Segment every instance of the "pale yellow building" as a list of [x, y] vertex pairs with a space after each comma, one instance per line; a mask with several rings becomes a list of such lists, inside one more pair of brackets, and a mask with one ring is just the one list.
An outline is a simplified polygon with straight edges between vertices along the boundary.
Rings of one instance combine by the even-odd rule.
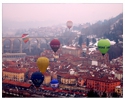
[[50, 84], [51, 80], [51, 75], [50, 75], [46, 73], [44, 75], [44, 79], [43, 84], [47, 85]]
[[77, 81], [75, 76], [73, 75], [68, 75], [70, 76], [65, 76], [61, 77], [61, 82], [62, 84], [75, 85]]
[[3, 70], [2, 73], [2, 78], [5, 79], [17, 81], [24, 82], [25, 76], [25, 72], [27, 71], [16, 69], [18, 68], [7, 68]]
[[74, 47], [66, 46], [62, 46], [61, 50], [62, 48], [62, 53], [65, 54], [69, 54], [79, 57], [82, 55], [82, 50], [83, 49]]

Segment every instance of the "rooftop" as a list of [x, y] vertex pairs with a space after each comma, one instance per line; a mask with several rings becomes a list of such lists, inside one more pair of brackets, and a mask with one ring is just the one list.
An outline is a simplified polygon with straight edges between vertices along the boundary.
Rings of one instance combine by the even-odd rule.
[[26, 87], [27, 88], [31, 86], [31, 84], [25, 82], [21, 82], [9, 80], [6, 79], [2, 81], [2, 83], [11, 84], [17, 86]]
[[62, 48], [71, 49], [75, 50], [79, 48], [67, 46], [62, 46]]
[[6, 55], [26, 55], [26, 53], [6, 53], [2, 54], [3, 56]]
[[116, 82], [120, 82], [120, 80], [116, 79], [110, 79], [109, 81], [109, 79], [105, 77], [101, 78], [93, 77], [89, 77], [88, 80], [93, 80], [102, 82], [111, 83]]
[[25, 73], [27, 71], [23, 69], [11, 68], [6, 68], [2, 71], [8, 72], [17, 73]]

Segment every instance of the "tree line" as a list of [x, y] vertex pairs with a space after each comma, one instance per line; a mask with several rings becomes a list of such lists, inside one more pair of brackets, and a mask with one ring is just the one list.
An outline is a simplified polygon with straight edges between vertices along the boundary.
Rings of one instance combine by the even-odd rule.
[[[102, 92], [104, 93], [100, 96], [97, 92], [92, 89], [89, 91], [88, 90], [87, 97], [90, 98], [100, 98], [98, 97], [102, 98], [100, 97], [104, 98], [108, 97], [106, 93], [107, 92]], [[112, 92], [110, 97], [120, 97], [120, 95], [114, 91], [115, 92]]]

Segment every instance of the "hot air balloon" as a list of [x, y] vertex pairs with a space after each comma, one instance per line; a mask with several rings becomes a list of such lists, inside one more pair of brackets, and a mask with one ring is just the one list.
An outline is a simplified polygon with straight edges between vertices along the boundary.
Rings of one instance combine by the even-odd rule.
[[58, 39], [54, 39], [50, 42], [50, 46], [55, 53], [57, 52], [57, 51], [60, 47], [60, 41]]
[[103, 56], [107, 53], [110, 47], [110, 43], [109, 40], [105, 39], [102, 39], [98, 41], [98, 48], [100, 52], [101, 52]]
[[46, 57], [39, 57], [37, 60], [37, 65], [41, 73], [45, 73], [49, 64], [49, 59]]
[[67, 23], [66, 24], [69, 29], [73, 26], [73, 22], [71, 21], [67, 21]]
[[22, 38], [25, 44], [26, 43], [29, 41], [29, 35], [28, 34], [24, 34], [23, 33]]
[[42, 83], [43, 83], [44, 79], [44, 75], [40, 72], [36, 71], [38, 72], [34, 72], [31, 76], [31, 79], [33, 83], [36, 88], [39, 88]]
[[53, 90], [56, 90], [58, 88], [59, 84], [58, 80], [57, 79], [53, 79], [50, 83], [51, 86]]

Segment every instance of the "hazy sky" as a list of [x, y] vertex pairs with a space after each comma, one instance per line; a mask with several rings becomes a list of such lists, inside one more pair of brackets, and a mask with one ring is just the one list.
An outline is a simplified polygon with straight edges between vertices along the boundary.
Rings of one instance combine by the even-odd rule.
[[66, 23], [67, 20], [72, 20], [74, 24], [75, 23], [84, 23], [88, 22], [93, 23], [97, 22], [99, 20], [110, 19], [108, 18], [114, 17], [123, 12], [123, 4], [121, 3], [117, 4], [109, 3], [111, 4], [106, 3], [100, 4], [102, 3], [96, 4], [90, 4], [80, 3], [72, 4], [68, 3], [58, 4], [39, 4], [31, 3], [33, 4], [28, 3], [20, 4], [22, 3], [16, 4], [4, 4], [3, 2], [2, 7], [2, 19], [4, 20], [19, 21], [44, 21], [42, 22], [48, 21], [52, 22], [56, 24], [61, 23]]

